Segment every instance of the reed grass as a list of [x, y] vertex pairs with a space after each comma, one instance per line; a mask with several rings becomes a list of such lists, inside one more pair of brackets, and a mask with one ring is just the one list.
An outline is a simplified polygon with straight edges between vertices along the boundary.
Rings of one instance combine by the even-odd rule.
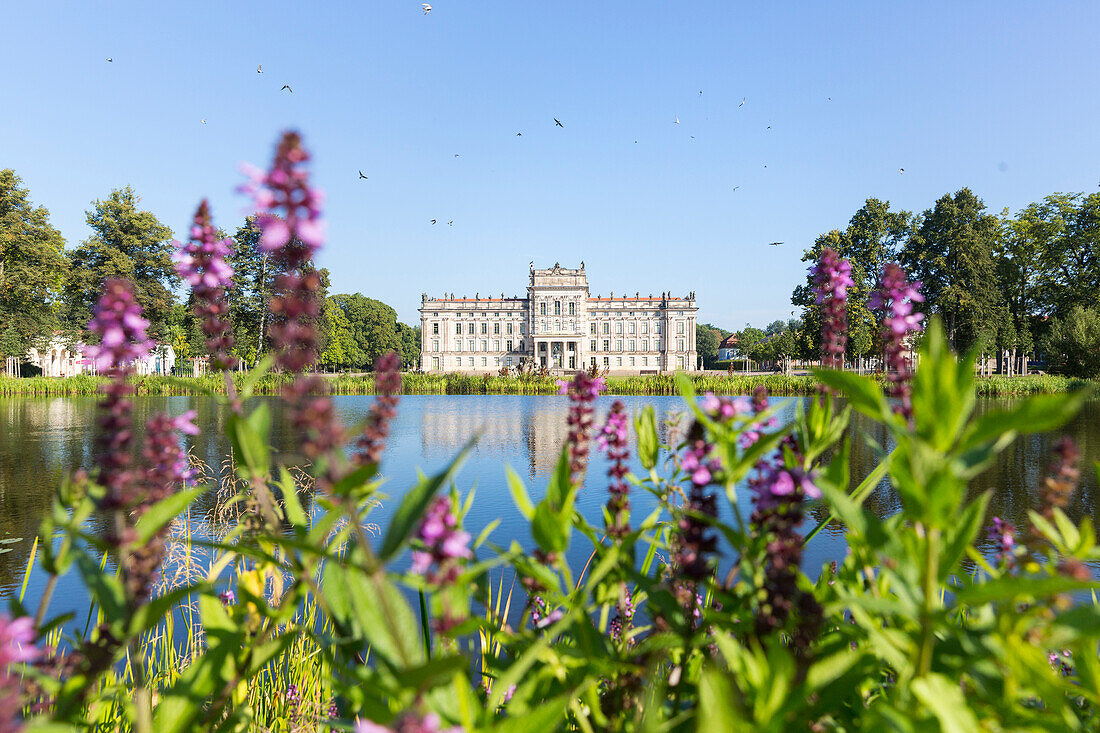
[[[530, 375], [515, 377], [483, 375], [407, 373], [402, 377], [404, 394], [477, 395], [552, 395], [560, 392], [554, 377]], [[786, 376], [779, 374], [757, 375], [724, 375], [698, 374], [690, 377], [698, 392], [710, 391], [719, 394], [750, 394], [760, 385], [774, 395], [807, 395], [815, 393], [817, 382], [811, 375]], [[1100, 380], [1087, 380], [1054, 375], [1029, 375], [1014, 377], [978, 377], [976, 386], [978, 396], [1022, 396], [1032, 394], [1054, 394], [1075, 390], [1088, 385], [1100, 386]], [[30, 377], [26, 378], [0, 377], [0, 396], [42, 397], [96, 395], [105, 378], [84, 375], [65, 378]], [[225, 392], [222, 375], [207, 375], [199, 377], [169, 377], [153, 375], [133, 379], [137, 393], [143, 395], [188, 395]], [[607, 377], [608, 395], [677, 395], [677, 388], [672, 374]], [[369, 395], [374, 393], [374, 375], [342, 375], [325, 375], [333, 395]], [[280, 374], [266, 374], [256, 385], [255, 394], [278, 395], [290, 377]], [[239, 383], [245, 375], [235, 373], [234, 378]]]

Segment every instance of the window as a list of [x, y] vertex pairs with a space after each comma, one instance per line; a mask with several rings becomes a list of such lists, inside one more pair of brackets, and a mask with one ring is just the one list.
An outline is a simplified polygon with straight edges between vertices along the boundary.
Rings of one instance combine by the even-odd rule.
[[484, 322], [483, 321], [480, 325], [480, 333], [483, 335], [487, 334], [487, 326], [488, 324]]
[[481, 357], [481, 366], [487, 366], [487, 357]]
[[434, 352], [438, 352], [439, 350], [439, 340], [437, 339], [433, 339], [432, 344], [432, 351]]
[[468, 343], [468, 347], [467, 351], [471, 352], [475, 351], [475, 341], [473, 340], [469, 340]]
[[677, 339], [677, 351], [684, 351], [684, 339]]
[[469, 357], [468, 359], [468, 363], [470, 367], [473, 367], [475, 362], [474, 361], [474, 357]]
[[656, 325], [656, 333], [661, 335], [662, 331], [661, 324], [659, 321]]
[[468, 328], [467, 331], [469, 335], [473, 335], [475, 332], [475, 326], [472, 322], [468, 324]]
[[635, 366], [635, 357], [630, 357], [629, 360], [629, 364], [631, 367]]
[[679, 334], [683, 334], [684, 332], [684, 322], [682, 321], [678, 321], [677, 324], [677, 333]]
[[642, 365], [643, 367], [648, 366], [648, 357], [644, 356], [642, 358]]
[[616, 360], [616, 365], [618, 366], [622, 366], [623, 360], [622, 362], [622, 357], [617, 357]]
[[610, 333], [610, 324], [607, 322], [603, 322], [602, 327], [602, 333], [606, 335]]
[[635, 340], [631, 339], [628, 343], [628, 351], [632, 352], [636, 350], [634, 345], [636, 345]]
[[590, 343], [590, 351], [596, 351], [597, 349], [597, 341], [595, 340], [591, 340]]
[[547, 315], [547, 311], [546, 304], [545, 302], [542, 302], [538, 305], [540, 305], [539, 315], [543, 316]]
[[610, 351], [609, 341], [608, 339], [604, 339], [602, 343], [602, 350], [605, 351]]
[[554, 315], [559, 316], [561, 315], [561, 302], [558, 300], [554, 300]]
[[525, 333], [525, 324], [520, 322], [519, 327], [519, 334], [522, 335]]
[[655, 340], [655, 350], [660, 351], [662, 348], [661, 341], [659, 338]]
[[590, 362], [591, 367], [595, 367], [597, 363], [596, 357], [591, 357]]
[[499, 335], [500, 333], [500, 324], [498, 323], [494, 323], [493, 326], [493, 331], [494, 335]]
[[[513, 342], [512, 340], [508, 340], [507, 342], [506, 340], [506, 351], [511, 352], [513, 349]], [[509, 362], [510, 364], [510, 359]]]
[[518, 351], [523, 351], [524, 349], [524, 341], [520, 340], [518, 344]]
[[462, 333], [462, 324], [460, 323], [455, 323], [456, 329], [455, 333], [459, 335], [463, 334]]
[[609, 357], [603, 357], [603, 365], [604, 367], [608, 367], [610, 362], [609, 361]]
[[570, 369], [576, 369], [576, 357], [574, 356], [570, 356], [568, 360]]
[[621, 339], [617, 339], [619, 340], [616, 340], [616, 351], [620, 351], [619, 352], [623, 351], [623, 342]]
[[512, 366], [513, 362], [512, 357], [511, 358], [510, 356], [506, 358], [506, 365], [508, 366]]
[[568, 305], [568, 314], [572, 316], [573, 315], [575, 315], [575, 303], [571, 301]]
[[488, 344], [487, 340], [481, 340], [480, 347], [481, 345], [481, 351], [485, 353], [488, 349]]
[[500, 340], [496, 338], [493, 342], [493, 350], [496, 351], [500, 351]]
[[513, 333], [513, 323], [510, 322], [506, 324], [506, 334], [508, 335], [512, 335]]
[[440, 370], [440, 361], [439, 357], [433, 357], [432, 364], [432, 368], [436, 371]]
[[643, 351], [647, 351], [649, 350], [648, 345], [648, 339], [643, 339], [641, 342], [641, 350]]
[[636, 331], [636, 323], [631, 321], [628, 325], [628, 333], [633, 335]]
[[432, 331], [433, 335], [438, 335], [439, 333], [439, 323], [437, 322], [433, 322], [432, 325]]
[[615, 333], [618, 334], [622, 334], [623, 332], [623, 324], [622, 322], [618, 322], [614, 325], [616, 326]]
[[682, 357], [678, 357], [677, 362], [677, 368], [681, 370], [685, 369], [684, 368], [684, 358]]
[[590, 334], [592, 335], [596, 335], [597, 333], [597, 326], [595, 322], [594, 322], [590, 324]]

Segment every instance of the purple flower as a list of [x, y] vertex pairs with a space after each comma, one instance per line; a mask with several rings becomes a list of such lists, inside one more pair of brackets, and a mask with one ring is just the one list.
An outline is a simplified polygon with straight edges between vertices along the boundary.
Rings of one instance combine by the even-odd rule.
[[[436, 498], [429, 506], [417, 530], [416, 537], [424, 545], [424, 549], [413, 550], [412, 572], [422, 575], [431, 583], [443, 583], [452, 582], [457, 578], [461, 568], [461, 561], [471, 558], [472, 554], [469, 545], [471, 538], [469, 534], [459, 529], [454, 503], [449, 495]], [[432, 573], [431, 568], [433, 561], [437, 566], [437, 570]]]
[[846, 306], [847, 288], [854, 285], [849, 262], [841, 257], [831, 248], [824, 248], [818, 262], [812, 270], [817, 303], [822, 306], [822, 367], [837, 369], [842, 368], [847, 340], [847, 313]]
[[991, 525], [987, 531], [987, 537], [994, 542], [996, 550], [995, 554], [998, 564], [1010, 569], [1016, 566], [1016, 557], [1015, 550], [1016, 542], [1014, 525], [998, 517], [994, 517]]
[[173, 256], [177, 273], [191, 286], [194, 297], [193, 313], [198, 318], [207, 340], [206, 345], [211, 357], [211, 365], [216, 369], [228, 369], [234, 367], [237, 360], [229, 353], [233, 346], [233, 338], [228, 318], [228, 306], [225, 296], [225, 289], [230, 285], [234, 270], [226, 262], [231, 252], [233, 239], [218, 239], [209, 212], [208, 202], [203, 199], [195, 213], [188, 243], [173, 242], [176, 251]]
[[895, 263], [888, 263], [884, 266], [881, 287], [872, 292], [867, 302], [868, 308], [882, 313], [889, 394], [899, 400], [896, 411], [908, 420], [912, 419], [911, 391], [910, 382], [912, 374], [911, 365], [907, 353], [911, 334], [920, 331], [923, 314], [913, 312], [913, 303], [925, 301], [919, 290], [921, 283], [908, 283], [904, 270]]
[[231, 589], [227, 589], [218, 594], [218, 596], [222, 603], [227, 606], [234, 605], [236, 601], [235, 593]]
[[400, 367], [400, 359], [395, 352], [391, 351], [380, 358], [374, 366], [375, 388], [376, 398], [371, 406], [364, 431], [358, 442], [357, 462], [379, 464], [386, 439], [389, 435], [389, 423], [397, 414], [397, 406], [402, 386]]
[[19, 731], [22, 727], [20, 720], [24, 700], [23, 675], [18, 665], [33, 662], [39, 658], [41, 651], [33, 644], [37, 635], [32, 618], [22, 617], [13, 620], [4, 614], [0, 614], [0, 731]]
[[590, 432], [593, 412], [592, 404], [606, 387], [603, 378], [592, 378], [584, 370], [576, 372], [572, 381], [557, 380], [561, 394], [569, 394], [570, 404], [568, 419], [569, 430], [567, 439], [569, 447], [571, 483], [578, 488], [582, 484], [588, 461]]
[[111, 278], [104, 283], [104, 291], [96, 305], [88, 329], [100, 337], [100, 344], [88, 347], [87, 354], [99, 370], [104, 371], [114, 368], [123, 368], [148, 355], [155, 345], [146, 333], [149, 323], [142, 315], [142, 309], [134, 297], [132, 286], [126, 279]]
[[609, 478], [607, 512], [607, 531], [609, 536], [620, 537], [629, 532], [629, 486], [625, 479], [629, 470], [626, 463], [629, 457], [625, 408], [621, 401], [617, 400], [612, 405], [606, 423], [600, 431], [597, 443], [600, 449], [606, 452], [611, 464], [608, 471]]

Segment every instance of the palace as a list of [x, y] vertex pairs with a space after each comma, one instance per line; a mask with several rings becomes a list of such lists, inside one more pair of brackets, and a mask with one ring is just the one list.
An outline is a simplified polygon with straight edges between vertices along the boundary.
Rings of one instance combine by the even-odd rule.
[[543, 368], [558, 373], [594, 366], [614, 374], [648, 374], [697, 368], [695, 328], [697, 310], [694, 292], [683, 298], [664, 293], [659, 296], [590, 296], [583, 261], [578, 269], [564, 268], [557, 264], [547, 270], [531, 268], [526, 297], [457, 297], [430, 298], [423, 293], [421, 305], [421, 369], [429, 372], [496, 373], [502, 369]]

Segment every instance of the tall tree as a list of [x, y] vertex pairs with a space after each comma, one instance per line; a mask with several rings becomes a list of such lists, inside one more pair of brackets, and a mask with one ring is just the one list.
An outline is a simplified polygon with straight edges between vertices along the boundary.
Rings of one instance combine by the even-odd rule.
[[1092, 378], [1100, 377], [1100, 310], [1081, 306], [1074, 306], [1064, 318], [1053, 318], [1045, 341], [1045, 345], [1052, 361], [1072, 376]]
[[250, 215], [233, 236], [234, 246], [228, 262], [234, 271], [231, 285], [227, 292], [229, 307], [229, 319], [232, 326], [235, 344], [235, 355], [246, 363], [254, 365], [259, 361], [266, 344], [266, 334], [269, 327], [268, 307], [276, 274], [272, 265], [270, 254], [262, 251], [257, 247], [261, 232]]
[[324, 312], [324, 319], [326, 328], [327, 344], [320, 356], [320, 362], [323, 367], [333, 368], [350, 365], [351, 361], [351, 355], [356, 345], [351, 329], [351, 325], [343, 311], [332, 296], [325, 299]]
[[351, 365], [362, 368], [370, 368], [376, 359], [391, 350], [402, 351], [402, 346], [398, 334], [396, 315], [394, 309], [380, 301], [356, 294], [338, 294], [333, 297], [348, 319], [356, 346], [352, 354]]
[[[889, 203], [872, 197], [852, 216], [845, 230], [833, 230], [819, 236], [811, 247], [804, 252], [802, 260], [813, 265], [826, 247], [834, 249], [840, 256], [849, 260], [853, 285], [847, 291], [847, 312], [849, 328], [848, 349], [850, 354], [861, 357], [874, 349], [877, 343], [878, 327], [874, 316], [866, 306], [868, 295], [878, 286], [883, 266], [895, 258], [910, 234], [914, 217], [907, 211], [891, 211]], [[817, 353], [820, 349], [821, 318], [813, 287], [812, 275], [808, 270], [806, 281], [797, 287], [792, 296], [792, 304], [802, 307], [803, 335], [810, 340], [810, 353]]]
[[696, 349], [699, 356], [703, 361], [704, 368], [715, 368], [715, 363], [718, 357], [718, 348], [721, 341], [720, 335], [718, 331], [704, 324], [696, 324]]
[[64, 240], [59, 231], [50, 224], [48, 209], [31, 203], [28, 189], [22, 187], [22, 180], [10, 169], [0, 170], [0, 357], [24, 357], [30, 348], [48, 339], [58, 324], [56, 302], [64, 277]]
[[421, 330], [419, 326], [412, 327], [398, 321], [397, 328], [399, 337], [401, 344], [401, 352], [404, 366], [411, 368], [418, 368], [420, 363], [421, 349]]
[[974, 346], [1001, 341], [1011, 322], [998, 280], [994, 257], [1001, 234], [1000, 219], [986, 212], [984, 203], [967, 187], [952, 194], [945, 194], [923, 216], [901, 252], [902, 263], [912, 278], [922, 282], [922, 291], [926, 298], [925, 313], [941, 315], [951, 345], [957, 350], [967, 350]]
[[94, 234], [68, 255], [68, 275], [64, 288], [64, 321], [69, 328], [83, 330], [90, 319], [92, 308], [101, 293], [104, 281], [109, 277], [122, 276], [134, 282], [135, 295], [150, 323], [149, 334], [158, 341], [165, 338], [174, 300], [173, 289], [178, 282], [171, 260], [171, 230], [157, 219], [151, 212], [139, 209], [140, 197], [128, 186], [113, 190], [105, 200], [95, 200], [92, 210], [86, 212], [86, 220]]

